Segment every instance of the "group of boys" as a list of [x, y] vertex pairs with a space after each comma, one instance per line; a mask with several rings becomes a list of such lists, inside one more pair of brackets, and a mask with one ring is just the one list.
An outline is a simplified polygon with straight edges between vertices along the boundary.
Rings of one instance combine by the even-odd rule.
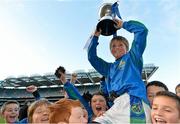
[[[148, 30], [145, 25], [139, 22], [135, 21], [123, 21], [119, 19], [115, 19], [114, 21], [118, 30], [122, 28], [131, 33], [134, 33], [134, 39], [130, 50], [128, 41], [125, 37], [121, 36], [114, 36], [110, 43], [110, 50], [115, 59], [115, 62], [111, 63], [104, 60], [97, 56], [97, 49], [99, 36], [101, 35], [101, 29], [96, 29], [90, 38], [90, 43], [88, 47], [88, 59], [91, 64], [99, 73], [105, 77], [105, 91], [109, 96], [114, 98], [113, 104], [103, 115], [98, 117], [93, 120], [94, 123], [110, 124], [115, 123], [176, 123], [180, 123], [180, 102], [178, 96], [170, 92], [168, 92], [168, 88], [162, 83], [157, 81], [149, 83], [146, 87], [141, 78], [141, 75], [143, 67], [143, 58], [142, 58], [146, 45]], [[83, 121], [80, 123], [87, 123], [83, 114], [83, 110], [79, 103], [76, 103], [75, 107], [79, 110], [74, 111], [73, 106], [69, 107], [72, 109], [70, 115], [74, 115], [73, 117], [69, 116], [72, 120], [69, 122], [73, 122], [74, 116], [75, 116], [73, 112], [81, 112], [80, 117]], [[62, 105], [62, 99], [60, 102], [56, 102], [52, 108], [51, 106], [51, 111], [50, 115], [58, 109], [61, 113]], [[179, 96], [180, 92], [179, 85], [176, 89], [176, 92]], [[64, 102], [69, 104], [71, 103], [64, 100]], [[7, 110], [2, 111], [2, 115]], [[147, 94], [145, 93], [147, 89]], [[165, 92], [158, 92], [163, 91]]]

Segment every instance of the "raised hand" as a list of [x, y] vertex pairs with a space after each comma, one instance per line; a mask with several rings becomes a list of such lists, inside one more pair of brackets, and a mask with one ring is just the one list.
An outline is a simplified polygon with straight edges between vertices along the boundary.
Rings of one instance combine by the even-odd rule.
[[97, 29], [97, 27], [94, 33], [95, 36], [99, 37], [102, 31], [101, 29]]
[[75, 83], [77, 79], [77, 74], [76, 73], [72, 73], [71, 78], [71, 82], [70, 80], [71, 83]]
[[99, 111], [97, 115], [97, 117], [99, 117], [103, 115], [106, 111]]
[[123, 23], [124, 22], [120, 19], [115, 18], [114, 21], [116, 24], [116, 25], [113, 26], [118, 29], [122, 28]]
[[29, 85], [31, 86], [26, 87], [26, 91], [32, 93], [36, 91], [37, 89], [38, 88], [34, 85]]

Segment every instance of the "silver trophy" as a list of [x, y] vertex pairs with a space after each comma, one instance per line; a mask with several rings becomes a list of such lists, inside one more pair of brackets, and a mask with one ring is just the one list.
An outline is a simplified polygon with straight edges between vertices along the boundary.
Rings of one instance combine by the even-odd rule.
[[97, 30], [101, 29], [102, 30], [101, 34], [107, 36], [111, 35], [116, 33], [117, 29], [115, 26], [116, 24], [113, 19], [114, 19], [116, 15], [114, 15], [116, 14], [112, 12], [112, 5], [114, 4], [110, 3], [106, 3], [104, 4], [100, 7], [99, 14], [100, 18], [98, 23], [97, 26]]

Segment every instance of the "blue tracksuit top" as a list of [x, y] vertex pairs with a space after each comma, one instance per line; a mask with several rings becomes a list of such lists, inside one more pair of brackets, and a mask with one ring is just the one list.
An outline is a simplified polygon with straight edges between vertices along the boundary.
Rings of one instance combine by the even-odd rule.
[[91, 122], [92, 121], [93, 113], [92, 109], [89, 103], [87, 103], [89, 102], [85, 100], [81, 95], [76, 87], [68, 81], [64, 84], [64, 88], [66, 92], [69, 97], [69, 99], [72, 99], [77, 100], [77, 99], [82, 103], [80, 104], [84, 104], [83, 105], [87, 111], [88, 113], [88, 122]]
[[97, 56], [98, 37], [96, 36], [91, 37], [91, 42], [88, 48], [88, 59], [92, 66], [101, 74], [106, 77], [106, 84], [107, 90], [109, 94], [113, 91], [119, 95], [124, 94], [122, 93], [127, 93], [130, 95], [135, 96], [141, 98], [144, 102], [148, 104], [149, 103], [146, 96], [146, 90], [145, 85], [142, 79], [141, 75], [143, 67], [143, 62], [142, 55], [146, 46], [146, 39], [148, 32], [147, 28], [141, 23], [136, 21], [127, 21], [129, 22], [124, 22], [122, 28], [126, 30], [131, 33], [134, 33], [134, 39], [130, 51], [118, 59], [113, 63], [110, 63], [105, 61]]

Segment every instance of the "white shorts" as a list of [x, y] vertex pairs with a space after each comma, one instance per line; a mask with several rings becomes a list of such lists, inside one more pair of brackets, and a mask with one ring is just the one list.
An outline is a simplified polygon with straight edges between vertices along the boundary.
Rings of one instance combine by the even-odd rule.
[[[94, 120], [93, 121], [103, 124], [119, 124], [136, 123], [151, 123], [150, 110], [150, 109], [149, 105], [148, 105], [138, 98], [139, 101], [137, 102], [131, 102], [135, 99], [133, 98], [137, 99], [137, 97], [131, 96], [128, 94], [126, 93], [118, 97], [114, 100], [114, 105], [102, 115], [103, 116], [98, 117]], [[140, 104], [142, 105], [139, 105]]]

